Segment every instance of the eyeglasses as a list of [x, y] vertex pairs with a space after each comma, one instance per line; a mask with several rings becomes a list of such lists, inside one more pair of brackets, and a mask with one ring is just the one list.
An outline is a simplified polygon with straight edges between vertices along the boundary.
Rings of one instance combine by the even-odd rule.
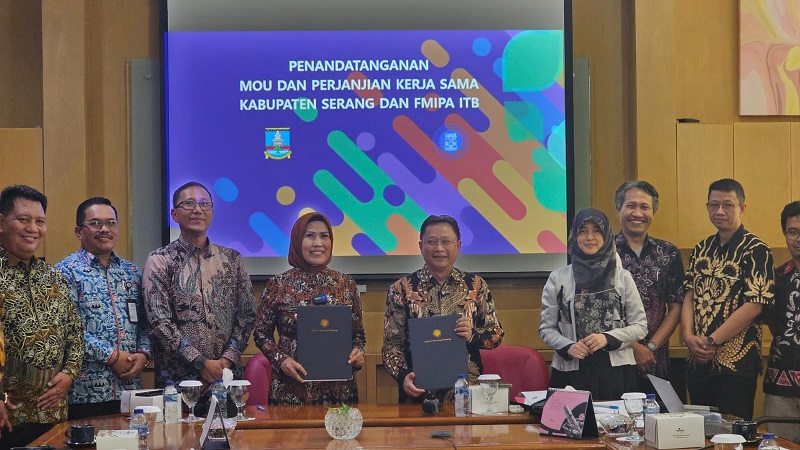
[[728, 202], [721, 203], [715, 202], [711, 202], [706, 204], [708, 211], [712, 213], [718, 211], [719, 208], [722, 207], [723, 211], [728, 213], [733, 211], [739, 204]]
[[433, 248], [437, 248], [440, 244], [444, 247], [447, 248], [454, 244], [454, 243], [458, 242], [457, 240], [445, 239], [440, 240], [434, 239], [429, 239], [424, 242], [427, 247]]
[[34, 223], [37, 227], [42, 228], [46, 226], [46, 218], [38, 218], [34, 219], [29, 216], [8, 216], [7, 219], [10, 220], [14, 220], [26, 227]]
[[789, 229], [784, 232], [785, 237], [789, 240], [794, 241], [798, 240], [799, 237], [800, 239], [800, 230], [799, 230], [792, 228], [793, 229]]
[[188, 211], [192, 211], [198, 205], [202, 211], [210, 211], [213, 207], [213, 202], [207, 201], [203, 201], [199, 202], [192, 200], [187, 200], [177, 204], [176, 206]]
[[118, 227], [119, 221], [115, 219], [110, 219], [103, 221], [104, 220], [94, 219], [96, 220], [91, 220], [83, 223], [82, 225], [86, 227], [95, 231], [101, 231], [104, 226], [109, 229], [113, 229]]

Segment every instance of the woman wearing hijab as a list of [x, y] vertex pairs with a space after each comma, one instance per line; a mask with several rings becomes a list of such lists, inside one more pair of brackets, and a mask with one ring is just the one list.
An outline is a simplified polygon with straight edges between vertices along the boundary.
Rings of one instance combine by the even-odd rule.
[[[288, 259], [291, 269], [268, 280], [258, 307], [254, 334], [255, 342], [272, 365], [273, 374], [270, 385], [269, 404], [357, 404], [358, 398], [355, 376], [349, 381], [304, 382], [305, 369], [297, 362], [297, 324], [295, 314], [297, 306], [301, 304], [311, 305], [313, 297], [322, 294], [328, 295], [328, 305], [348, 305], [352, 307], [352, 337], [353, 347], [347, 362], [357, 371], [364, 365], [365, 335], [362, 320], [362, 310], [356, 284], [352, 277], [327, 267], [332, 258], [333, 232], [329, 219], [321, 213], [311, 212], [300, 217], [292, 227]], [[275, 342], [274, 333], [277, 328], [279, 341]]]
[[634, 354], [629, 345], [644, 338], [647, 332], [646, 316], [641, 299], [631, 274], [622, 267], [615, 248], [614, 239], [607, 216], [597, 209], [587, 208], [577, 214], [570, 234], [568, 250], [572, 264], [551, 272], [542, 295], [542, 316], [539, 331], [543, 340], [554, 350], [550, 386], [562, 388], [568, 385], [580, 390], [589, 390], [596, 399], [618, 400], [623, 393], [635, 389], [637, 385]]

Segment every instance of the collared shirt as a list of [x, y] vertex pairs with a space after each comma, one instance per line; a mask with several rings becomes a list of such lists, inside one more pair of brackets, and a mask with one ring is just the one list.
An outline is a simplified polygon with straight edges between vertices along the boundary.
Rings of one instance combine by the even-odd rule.
[[84, 348], [83, 325], [75, 309], [65, 278], [56, 268], [35, 257], [29, 267], [0, 248], [0, 295], [4, 300], [0, 321], [4, 329], [7, 357], [6, 386], [17, 409], [8, 411], [12, 425], [26, 422], [43, 423], [53, 423], [67, 420], [67, 396], [55, 407], [42, 409], [36, 407], [36, 399], [47, 391], [46, 383], [60, 371], [76, 379], [80, 372]]
[[775, 293], [775, 306], [766, 310], [766, 319], [773, 337], [763, 387], [765, 393], [775, 395], [790, 397], [800, 397], [800, 270], [791, 259], [776, 270]]
[[[622, 232], [616, 236], [616, 247], [622, 263], [623, 267], [631, 273], [638, 289], [647, 317], [648, 334], [642, 344], [651, 339], [653, 335], [659, 328], [665, 319], [668, 304], [681, 304], [684, 296], [684, 269], [681, 256], [677, 247], [670, 242], [646, 236], [643, 246], [638, 256], [630, 247]], [[662, 378], [669, 378], [669, 344], [664, 344], [654, 352], [656, 363], [648, 372], [638, 371], [641, 377], [646, 377], [647, 372]]]
[[[356, 284], [352, 277], [337, 271], [327, 268], [314, 275], [297, 268], [293, 268], [267, 280], [258, 308], [254, 337], [255, 342], [272, 364], [273, 372], [269, 395], [271, 404], [289, 404], [358, 403], [357, 387], [355, 377], [346, 381], [318, 382], [309, 382], [301, 383], [287, 376], [280, 368], [283, 361], [289, 357], [298, 360], [297, 328], [296, 311], [299, 303], [313, 304], [312, 299], [315, 295], [326, 294], [330, 299], [328, 304], [352, 306], [352, 348], [358, 348], [363, 352], [366, 341], [362, 318], [362, 308]], [[276, 328], [279, 336], [278, 343], [274, 339]]]
[[242, 375], [241, 355], [248, 344], [254, 321], [255, 305], [251, 282], [240, 254], [235, 250], [209, 242], [205, 248], [196, 247], [181, 237], [166, 246], [151, 252], [145, 265], [143, 280], [146, 312], [151, 326], [156, 385], [162, 388], [167, 380], [200, 379], [199, 371], [194, 368], [194, 361], [202, 357], [210, 359], [226, 358], [234, 364], [234, 372], [237, 377]]
[[410, 359], [410, 349], [407, 331], [407, 319], [452, 314], [472, 317], [474, 333], [467, 345], [469, 358], [468, 365], [470, 381], [475, 382], [483, 369], [479, 349], [492, 349], [501, 344], [504, 332], [496, 315], [494, 304], [486, 281], [479, 276], [454, 268], [445, 282], [440, 284], [431, 273], [427, 266], [398, 280], [390, 286], [387, 294], [384, 327], [384, 342], [382, 350], [384, 367], [400, 384], [412, 370], [407, 363]]
[[[748, 302], [769, 305], [773, 303], [774, 268], [771, 250], [764, 242], [741, 226], [731, 237], [725, 245], [721, 245], [719, 235], [715, 234], [698, 243], [692, 251], [686, 275], [686, 288], [694, 293], [694, 334], [708, 336], [721, 326], [737, 309]], [[738, 374], [748, 376], [757, 376], [761, 369], [762, 319], [759, 315], [743, 331], [725, 342], [718, 349], [715, 357], [710, 363], [708, 374]], [[691, 355], [688, 359], [690, 368], [701, 366]]]
[[[108, 268], [94, 255], [81, 247], [55, 265], [66, 278], [78, 313], [83, 322], [85, 347], [81, 375], [75, 379], [69, 393], [69, 404], [98, 403], [120, 399], [121, 391], [143, 388], [140, 376], [128, 381], [121, 380], [107, 364], [115, 350], [133, 353], [141, 352], [150, 360], [150, 345], [147, 323], [140, 294], [141, 282], [141, 272], [137, 266], [111, 252]], [[136, 324], [130, 320], [129, 302], [136, 307]]]

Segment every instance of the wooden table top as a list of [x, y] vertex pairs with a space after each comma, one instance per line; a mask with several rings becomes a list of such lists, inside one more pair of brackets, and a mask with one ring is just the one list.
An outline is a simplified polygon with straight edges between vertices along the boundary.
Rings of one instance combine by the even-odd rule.
[[[437, 417], [422, 414], [420, 405], [360, 405], [365, 425], [354, 441], [336, 441], [330, 438], [324, 428], [324, 415], [328, 408], [320, 406], [288, 407], [267, 407], [265, 412], [247, 406], [246, 413], [257, 420], [237, 423], [237, 427], [230, 437], [232, 448], [244, 450], [255, 449], [327, 449], [331, 450], [368, 449], [444, 449], [477, 447], [502, 450], [516, 450], [524, 448], [573, 449], [652, 450], [647, 446], [618, 442], [613, 438], [577, 440], [539, 436], [539, 426], [532, 422], [539, 418], [527, 415], [475, 416], [455, 418], [450, 404]], [[150, 450], [198, 448], [203, 422], [193, 424], [156, 424], [149, 438]], [[58, 449], [67, 449], [63, 432], [73, 424], [92, 423], [97, 431], [105, 429], [128, 429], [129, 419], [121, 414], [57, 424], [53, 429], [32, 443], [32, 445], [50, 445]], [[453, 434], [449, 441], [430, 437], [433, 431], [445, 431]], [[798, 445], [780, 439], [780, 445], [789, 449], [800, 449]]]
[[[519, 414], [506, 413], [492, 416], [471, 415], [467, 417], [459, 418], [455, 417], [454, 405], [446, 402], [437, 416], [427, 415], [422, 412], [421, 405], [415, 404], [405, 404], [383, 405], [366, 404], [358, 406], [364, 419], [363, 426], [368, 427], [436, 425], [480, 425], [503, 424], [527, 424], [538, 423], [539, 417], [527, 413]], [[324, 419], [328, 406], [265, 406], [266, 411], [260, 411], [255, 407], [249, 406], [244, 408], [247, 416], [256, 418], [256, 420], [238, 423], [237, 427], [245, 429], [319, 428], [324, 428]]]
[[[230, 436], [231, 448], [238, 450], [263, 449], [315, 449], [338, 450], [363, 449], [416, 449], [431, 450], [452, 449], [454, 443], [457, 448], [476, 448], [502, 450], [518, 450], [523, 448], [572, 449], [606, 449], [606, 444], [600, 439], [578, 441], [561, 438], [540, 437], [537, 424], [496, 424], [492, 425], [445, 425], [402, 427], [365, 427], [353, 441], [334, 441], [323, 428], [247, 429], [237, 428]], [[156, 424], [148, 439], [149, 450], [200, 448], [199, 441], [202, 429], [200, 424]], [[70, 426], [62, 422], [30, 445], [50, 445], [58, 449], [67, 449], [63, 432]], [[105, 416], [89, 420], [97, 430], [126, 428], [129, 422], [123, 416]], [[438, 439], [430, 437], [433, 431], [447, 431], [453, 435], [449, 440]]]

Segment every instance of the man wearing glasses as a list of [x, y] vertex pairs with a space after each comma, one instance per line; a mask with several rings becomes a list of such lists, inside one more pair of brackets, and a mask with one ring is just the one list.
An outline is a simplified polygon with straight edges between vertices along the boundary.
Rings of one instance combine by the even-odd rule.
[[[773, 337], [763, 385], [765, 395], [764, 415], [776, 417], [800, 417], [800, 380], [796, 377], [800, 366], [800, 335], [797, 328], [800, 323], [800, 201], [795, 201], [786, 205], [781, 214], [781, 224], [791, 259], [776, 269], [775, 292], [775, 306], [766, 309], [766, 320]], [[800, 424], [768, 424], [769, 431], [793, 441], [800, 436]]]
[[46, 432], [56, 423], [67, 420], [67, 392], [80, 373], [84, 347], [83, 325], [75, 309], [66, 280], [58, 270], [35, 256], [45, 237], [47, 230], [46, 218], [47, 198], [37, 190], [25, 185], [12, 185], [0, 191], [0, 301], [3, 307], [0, 317], [5, 336], [4, 340], [6, 352], [4, 382], [8, 395], [3, 395], [13, 430], [3, 428], [0, 449], [24, 445]]
[[760, 316], [763, 306], [773, 303], [773, 259], [769, 246], [742, 226], [742, 217], [746, 209], [744, 191], [740, 183], [732, 179], [720, 179], [709, 186], [707, 208], [710, 220], [718, 232], [697, 244], [691, 254], [686, 275], [686, 291], [682, 309], [681, 324], [683, 338], [689, 351], [687, 381], [691, 402], [698, 405], [717, 406], [721, 412], [751, 420], [757, 380], [761, 367], [762, 322]]
[[146, 312], [151, 326], [155, 366], [155, 385], [162, 388], [167, 380], [178, 382], [189, 379], [201, 380], [206, 386], [213, 384], [216, 378], [221, 378], [224, 368], [232, 369], [237, 379], [242, 377], [241, 354], [247, 346], [254, 325], [255, 305], [251, 283], [242, 258], [238, 251], [210, 242], [206, 234], [213, 218], [214, 210], [210, 192], [201, 183], [189, 182], [178, 188], [173, 194], [171, 216], [181, 229], [179, 238], [150, 254], [145, 265], [143, 280]]
[[[482, 368], [479, 349], [494, 349], [501, 343], [504, 333], [496, 315], [495, 309], [487, 283], [478, 275], [468, 273], [454, 267], [461, 247], [459, 225], [453, 217], [445, 215], [431, 215], [421, 225], [419, 247], [425, 263], [423, 268], [402, 278], [391, 285], [387, 294], [382, 355], [385, 367], [398, 383], [400, 403], [416, 399], [420, 402], [425, 391], [414, 385], [415, 374], [409, 368], [410, 353], [407, 332], [407, 319], [439, 315], [458, 314], [462, 317], [456, 322], [455, 333], [465, 340], [469, 358], [468, 365], [470, 382], [475, 384]], [[440, 392], [438, 397], [443, 397], [444, 393]]]
[[121, 392], [125, 390], [143, 389], [140, 374], [150, 359], [150, 344], [141, 295], [141, 271], [133, 263], [119, 257], [113, 250], [118, 239], [119, 225], [116, 209], [108, 198], [94, 197], [83, 202], [77, 207], [75, 234], [82, 247], [55, 265], [67, 279], [76, 308], [83, 321], [85, 345], [81, 376], [76, 379], [69, 392], [69, 420], [119, 413]]

